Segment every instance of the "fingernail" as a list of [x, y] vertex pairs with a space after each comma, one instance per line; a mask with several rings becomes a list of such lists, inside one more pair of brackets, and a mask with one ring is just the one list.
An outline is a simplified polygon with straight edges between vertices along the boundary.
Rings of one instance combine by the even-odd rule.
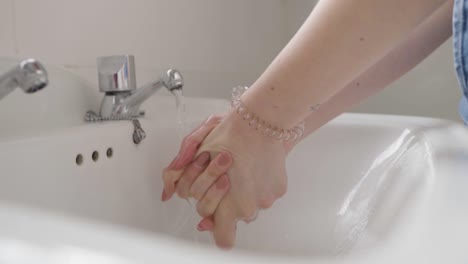
[[223, 167], [228, 165], [231, 161], [231, 157], [229, 153], [221, 153], [219, 157], [217, 163], [218, 165]]
[[204, 152], [200, 154], [195, 161], [195, 165], [196, 165], [200, 168], [204, 168], [208, 163], [210, 159], [210, 154], [208, 152]]
[[201, 232], [202, 232], [207, 230], [203, 229], [202, 225], [200, 224], [197, 225], [197, 230]]
[[197, 230], [201, 232], [206, 231], [211, 229], [212, 227], [211, 223], [208, 221], [204, 221], [203, 219], [197, 226]]
[[163, 190], [162, 194], [161, 199], [163, 202], [167, 201], [169, 197], [168, 196], [165, 190]]
[[219, 189], [224, 189], [228, 187], [229, 183], [229, 179], [228, 179], [227, 175], [224, 175], [216, 182], [215, 186]]

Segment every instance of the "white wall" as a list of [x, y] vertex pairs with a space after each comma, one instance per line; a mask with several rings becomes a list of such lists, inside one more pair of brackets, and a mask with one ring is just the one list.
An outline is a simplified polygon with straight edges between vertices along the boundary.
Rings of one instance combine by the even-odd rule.
[[[461, 94], [456, 78], [453, 65], [452, 46], [452, 40], [449, 40], [440, 48], [411, 72], [387, 88], [381, 93], [367, 100], [352, 110], [356, 112], [397, 114], [427, 116], [456, 120], [460, 120], [457, 110]], [[287, 6], [287, 36], [292, 36], [305, 19], [310, 13], [316, 1], [312, 0], [283, 0]]]
[[[123, 54], [135, 54], [137, 63], [137, 77], [140, 84], [158, 76], [165, 68], [175, 67], [183, 71], [186, 78], [186, 93], [191, 96], [217, 97], [228, 98], [231, 87], [242, 84], [248, 85], [254, 81], [300, 26], [315, 4], [314, 0], [99, 0], [0, 0], [0, 56], [36, 57], [50, 64], [64, 67], [96, 84], [95, 58], [102, 55]], [[453, 119], [458, 119], [457, 106], [460, 93], [453, 71], [451, 49], [451, 43], [447, 43], [431, 57], [402, 79], [377, 96], [373, 97], [354, 109], [359, 112], [423, 115]]]
[[231, 87], [242, 84], [251, 84], [284, 45], [283, 3], [279, 0], [129, 0], [0, 0], [0, 56], [11, 56], [34, 57], [54, 65], [63, 66], [96, 84], [95, 60], [97, 56], [119, 54], [132, 54], [136, 55], [137, 77], [140, 84], [158, 76], [166, 68], [175, 67], [181, 70], [186, 78], [186, 93], [193, 96], [222, 97], [229, 97]]
[[285, 7], [285, 18], [286, 32], [285, 36], [289, 39], [293, 37], [293, 36], [300, 27], [304, 21], [311, 12], [315, 5], [317, 1], [315, 0], [283, 0]]

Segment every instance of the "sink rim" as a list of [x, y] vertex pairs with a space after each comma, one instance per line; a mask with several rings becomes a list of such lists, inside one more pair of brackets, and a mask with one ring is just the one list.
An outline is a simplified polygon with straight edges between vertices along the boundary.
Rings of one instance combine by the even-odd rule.
[[[211, 259], [215, 261], [217, 257], [221, 257], [225, 255], [215, 250], [207, 249], [198, 249], [192, 245], [179, 241], [174, 241], [169, 237], [149, 236], [119, 229], [114, 229], [107, 225], [101, 224], [95, 225], [88, 222], [82, 222], [74, 218], [65, 218], [47, 215], [42, 218], [52, 222], [64, 220], [58, 224], [62, 228], [73, 231], [75, 225], [89, 227], [89, 234], [103, 228], [119, 237], [128, 236], [132, 243], [127, 243], [130, 245], [138, 241], [145, 240], [147, 251], [170, 252], [179, 250], [183, 248], [185, 252], [189, 252], [193, 254], [188, 257], [192, 260], [197, 259]], [[460, 139], [458, 134], [454, 133], [460, 131], [460, 129], [467, 130], [462, 125], [452, 121], [431, 118], [411, 117], [407, 117], [388, 115], [362, 114], [344, 114], [333, 121], [331, 125], [338, 123], [343, 124], [347, 124], [372, 125], [401, 129], [416, 128], [423, 128], [423, 133], [426, 133], [424, 129], [429, 129], [427, 133], [431, 133], [430, 129], [440, 127], [448, 129], [448, 133], [453, 133], [454, 137], [447, 137], [454, 145], [461, 147], [462, 144], [466, 145], [467, 140]], [[272, 257], [248, 252], [242, 252], [242, 254], [236, 254], [232, 261], [238, 261], [241, 259], [273, 262], [280, 261], [290, 261], [290, 259], [276, 256]], [[367, 252], [363, 255], [357, 254], [346, 258], [348, 262], [351, 260], [360, 263], [365, 259], [371, 263], [369, 260], [377, 260], [380, 256], [386, 252], [386, 249], [376, 249], [375, 252]], [[47, 137], [62, 135], [69, 133], [93, 132], [95, 128], [92, 124], [88, 124], [77, 128], [71, 128], [58, 132], [54, 135], [43, 135]], [[11, 214], [11, 218], [22, 219], [30, 213], [29, 209], [24, 212], [20, 210], [16, 211], [9, 206], [0, 204], [0, 214], [7, 214], [8, 211], [18, 212], [18, 215]], [[297, 262], [322, 261], [319, 263], [333, 263], [337, 259], [303, 257], [305, 258], [296, 258]], [[108, 126], [114, 129], [127, 129], [131, 124], [126, 125], [123, 123], [108, 123], [100, 125], [100, 129], [107, 129]], [[8, 231], [4, 224], [0, 228], [0, 233], [4, 233]], [[142, 120], [143, 126], [150, 124], [152, 120]], [[210, 256], [202, 255], [199, 251], [206, 252]], [[0, 152], [2, 147], [5, 142], [0, 142]], [[147, 256], [159, 256], [153, 253]], [[429, 141], [432, 135], [428, 135]], [[462, 167], [468, 168], [468, 164]], [[153, 123], [156, 128], [158, 124]], [[171, 122], [167, 121], [165, 123], [169, 124]], [[152, 246], [157, 246], [157, 250]]]

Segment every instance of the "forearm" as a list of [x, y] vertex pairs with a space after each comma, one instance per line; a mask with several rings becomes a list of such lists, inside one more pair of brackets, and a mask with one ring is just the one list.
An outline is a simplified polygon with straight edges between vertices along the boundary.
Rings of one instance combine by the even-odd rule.
[[[420, 23], [424, 21], [445, 1], [439, 0], [401, 0], [387, 1], [365, 0], [321, 0], [302, 28], [243, 97], [244, 101], [249, 109], [266, 120], [280, 127], [292, 127], [310, 114], [311, 106], [327, 101], [343, 88], [352, 86], [351, 81], [360, 75], [361, 88], [359, 94], [354, 94], [356, 89], [348, 91], [344, 94], [334, 98], [335, 108], [344, 102], [349, 105], [370, 94], [369, 90], [384, 86], [408, 70], [429, 53], [421, 54], [412, 66], [403, 71], [398, 68], [400, 62], [392, 62], [396, 57], [396, 53], [379, 62], [387, 53], [410, 35]], [[328, 107], [313, 115], [318, 115], [330, 111], [329, 117], [343, 111]], [[380, 73], [387, 64], [391, 65], [400, 72]], [[363, 73], [377, 62], [381, 65], [370, 73]], [[374, 75], [379, 72], [386, 81], [380, 81]], [[351, 95], [357, 98], [350, 100], [344, 98]], [[362, 84], [373, 88], [363, 88]], [[403, 52], [403, 45], [398, 53]], [[412, 64], [405, 61], [404, 65]]]
[[331, 120], [365, 99], [381, 90], [394, 81], [398, 79], [416, 66], [450, 37], [452, 33], [452, 18], [453, 0], [449, 0], [420, 25], [416, 29], [412, 34], [398, 45], [382, 59], [361, 75], [350, 83], [317, 110], [309, 115], [306, 119], [306, 129], [304, 137], [316, 130]]

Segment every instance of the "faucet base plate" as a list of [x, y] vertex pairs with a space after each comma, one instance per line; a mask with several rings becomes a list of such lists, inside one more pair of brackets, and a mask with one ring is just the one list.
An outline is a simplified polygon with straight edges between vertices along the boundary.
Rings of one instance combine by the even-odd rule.
[[98, 122], [114, 121], [131, 120], [144, 117], [145, 116], [145, 112], [144, 111], [140, 111], [138, 115], [134, 116], [121, 116], [107, 117], [103, 117], [93, 111], [89, 110], [91, 111], [87, 111], [84, 118], [85, 122], [93, 123]]

